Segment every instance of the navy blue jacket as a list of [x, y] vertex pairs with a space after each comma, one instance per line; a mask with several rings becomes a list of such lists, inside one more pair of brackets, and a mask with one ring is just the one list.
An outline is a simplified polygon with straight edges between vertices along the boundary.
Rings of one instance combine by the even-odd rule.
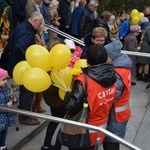
[[17, 26], [14, 31], [13, 38], [13, 44], [12, 49], [10, 55], [10, 62], [8, 70], [9, 75], [12, 76], [12, 71], [15, 65], [19, 62], [25, 60], [25, 53], [28, 47], [36, 43], [35, 40], [35, 35], [37, 31], [35, 29], [28, 20], [25, 20]]
[[14, 16], [15, 21], [15, 25], [17, 25], [17, 23], [21, 23], [25, 18], [25, 8], [27, 1], [28, 0], [13, 0], [13, 6], [14, 12], [15, 18]]
[[72, 14], [72, 16], [70, 28], [70, 33], [74, 35], [78, 36], [78, 27], [80, 19], [81, 14], [84, 10], [85, 9], [82, 5], [78, 5], [74, 10]]
[[47, 4], [43, 1], [42, 8], [41, 6], [40, 11], [43, 16], [45, 24], [51, 25], [50, 20], [50, 14], [49, 9], [49, 5]]

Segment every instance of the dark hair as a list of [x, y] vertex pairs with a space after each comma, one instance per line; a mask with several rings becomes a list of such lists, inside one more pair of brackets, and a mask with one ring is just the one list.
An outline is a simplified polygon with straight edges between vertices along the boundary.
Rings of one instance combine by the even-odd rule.
[[107, 59], [108, 56], [105, 48], [104, 47], [104, 46], [96, 44], [95, 44], [91, 46], [90, 46], [88, 50], [87, 51], [86, 55], [87, 61], [89, 65], [95, 65], [99, 64], [106, 63]]
[[107, 11], [103, 11], [100, 16], [100, 17], [103, 21], [107, 23], [109, 20], [112, 14], [111, 12]]

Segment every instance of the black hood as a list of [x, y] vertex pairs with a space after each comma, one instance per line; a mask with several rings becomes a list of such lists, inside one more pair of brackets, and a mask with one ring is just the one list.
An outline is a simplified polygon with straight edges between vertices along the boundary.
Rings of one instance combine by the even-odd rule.
[[113, 85], [116, 81], [116, 75], [112, 64], [108, 63], [103, 63], [105, 64], [100, 64], [92, 66], [89, 66], [85, 68], [82, 68], [83, 72], [90, 77], [100, 84], [104, 87], [109, 87]]

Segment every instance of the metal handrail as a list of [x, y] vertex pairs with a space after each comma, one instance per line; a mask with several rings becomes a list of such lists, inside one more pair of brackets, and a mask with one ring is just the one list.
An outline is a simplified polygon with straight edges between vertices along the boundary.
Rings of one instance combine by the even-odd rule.
[[[50, 30], [58, 34], [60, 34], [60, 35], [72, 40], [77, 43], [83, 46], [85, 46], [84, 41], [83, 41], [72, 36], [64, 32], [59, 30], [59, 29], [54, 28], [54, 27], [47, 24], [44, 25]], [[122, 51], [120, 52], [125, 54], [137, 56], [150, 57], [150, 54], [148, 53], [137, 52], [133, 51], [121, 50]]]
[[117, 136], [103, 128], [92, 125], [87, 124], [83, 123], [80, 123], [78, 122], [65, 119], [56, 117], [43, 114], [41, 114], [29, 111], [22, 110], [11, 108], [4, 107], [0, 106], [0, 110], [13, 112], [14, 113], [21, 114], [29, 116], [32, 116], [40, 118], [45, 119], [56, 122], [61, 123], [69, 124], [81, 127], [92, 130], [104, 133], [107, 136], [114, 139], [125, 146], [133, 150], [142, 150], [142, 149], [123, 139]]
[[66, 38], [70, 39], [79, 44], [83, 46], [85, 46], [84, 41], [83, 41], [72, 36], [58, 29], [54, 28], [54, 27], [47, 24], [44, 25], [50, 30], [60, 35], [65, 37]]
[[137, 52], [133, 51], [121, 50], [121, 54], [122, 53], [130, 55], [137, 56], [143, 57], [141, 56], [146, 57], [150, 57], [150, 53]]

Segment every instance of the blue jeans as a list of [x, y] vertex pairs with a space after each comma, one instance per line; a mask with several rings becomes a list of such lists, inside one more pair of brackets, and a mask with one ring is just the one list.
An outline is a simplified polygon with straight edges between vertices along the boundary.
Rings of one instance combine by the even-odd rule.
[[5, 146], [6, 139], [7, 133], [7, 129], [8, 131], [7, 127], [5, 130], [0, 131], [0, 147]]

